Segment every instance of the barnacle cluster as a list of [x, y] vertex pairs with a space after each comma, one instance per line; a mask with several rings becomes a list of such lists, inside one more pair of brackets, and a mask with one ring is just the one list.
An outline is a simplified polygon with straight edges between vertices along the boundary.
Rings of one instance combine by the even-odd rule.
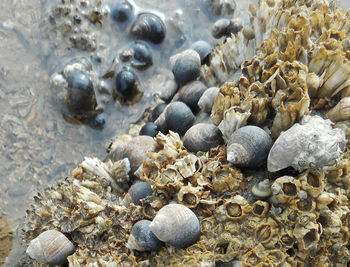
[[[251, 23], [253, 27], [255, 38], [250, 40], [241, 33], [231, 37], [211, 55], [210, 63], [202, 67], [202, 79], [211, 85], [221, 84], [230, 79], [241, 66], [241, 74], [236, 81], [226, 83], [221, 87], [213, 106], [211, 116], [214, 123], [226, 131], [248, 124], [261, 125], [268, 125], [274, 138], [278, 137], [281, 132], [289, 128], [306, 114], [316, 111], [322, 112], [328, 118], [336, 122], [348, 120], [348, 99], [350, 80], [349, 42], [350, 24], [348, 20], [349, 15], [347, 11], [338, 9], [334, 4], [329, 4], [325, 1], [311, 1], [277, 0], [275, 1], [261, 1], [259, 8], [251, 7]], [[257, 47], [259, 52], [252, 58], [250, 53]]]
[[[46, 230], [55, 229], [65, 234], [76, 246], [75, 252], [67, 258], [70, 266], [217, 266], [228, 263], [236, 266], [306, 266], [348, 266], [349, 262], [350, 211], [349, 207], [350, 189], [350, 156], [348, 148], [337, 164], [315, 169], [286, 170], [272, 174], [267, 171], [266, 167], [246, 169], [235, 167], [227, 160], [227, 145], [222, 145], [212, 148], [207, 152], [191, 152], [186, 149], [179, 135], [171, 131], [166, 135], [160, 132], [152, 140], [152, 149], [145, 153], [140, 166], [129, 161], [130, 155], [122, 152], [138, 138], [126, 135], [116, 139], [111, 146], [111, 154], [103, 161], [93, 158], [86, 158], [65, 180], [37, 195], [34, 202], [28, 211], [23, 232], [23, 240], [30, 241]], [[230, 38], [212, 53], [209, 65], [202, 66], [202, 78], [208, 85], [219, 85], [228, 80], [237, 78], [237, 69], [242, 65], [242, 74], [236, 82], [228, 82], [222, 85], [214, 103], [211, 115], [213, 122], [218, 125], [226, 139], [237, 129], [246, 124], [257, 125], [271, 130], [271, 135], [276, 138], [306, 115], [316, 111], [323, 114], [341, 127], [346, 126], [348, 98], [349, 38], [350, 25], [348, 13], [325, 1], [261, 0], [258, 8], [251, 6], [250, 11], [252, 15], [250, 28]], [[126, 246], [135, 223], [144, 219], [153, 220], [160, 209], [171, 203], [181, 204], [191, 209], [199, 219], [201, 230], [199, 240], [186, 248], [176, 248], [167, 244], [157, 251], [149, 252], [132, 251]], [[132, 203], [125, 205], [123, 199], [131, 180], [137, 178], [148, 183], [152, 186], [152, 193], [140, 200], [140, 206]], [[31, 263], [31, 259], [25, 258], [22, 263]]]

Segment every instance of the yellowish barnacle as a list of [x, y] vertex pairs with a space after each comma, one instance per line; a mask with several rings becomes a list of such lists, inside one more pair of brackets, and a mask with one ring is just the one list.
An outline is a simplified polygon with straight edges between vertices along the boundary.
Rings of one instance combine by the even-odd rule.
[[185, 186], [180, 189], [177, 195], [177, 197], [180, 203], [190, 208], [195, 208], [199, 203], [199, 201], [201, 197], [203, 188], [201, 187], [195, 187], [191, 186], [187, 185], [189, 186]]
[[243, 179], [243, 175], [238, 168], [232, 167], [231, 168], [229, 165], [219, 166], [213, 171], [212, 176], [212, 186], [215, 192], [220, 193], [228, 191], [235, 191], [239, 188], [241, 183]]
[[294, 177], [288, 176], [284, 176], [275, 180], [271, 187], [272, 192], [272, 196], [271, 198], [279, 203], [286, 203], [297, 197], [300, 190], [300, 182], [296, 179]]
[[315, 198], [323, 192], [324, 188], [324, 181], [325, 177], [324, 172], [321, 172], [316, 170], [310, 169], [308, 169], [301, 174], [300, 174], [298, 178], [301, 184], [301, 189], [305, 190], [308, 194]]
[[253, 203], [252, 209], [252, 213], [256, 216], [260, 217], [264, 217], [266, 216], [268, 211], [269, 211], [269, 203], [265, 201], [258, 200]]
[[297, 225], [293, 231], [293, 234], [297, 241], [299, 246], [300, 246], [300, 249], [305, 250], [309, 249], [313, 246], [317, 244], [320, 238], [321, 229], [321, 225], [311, 222], [310, 222], [306, 225]]

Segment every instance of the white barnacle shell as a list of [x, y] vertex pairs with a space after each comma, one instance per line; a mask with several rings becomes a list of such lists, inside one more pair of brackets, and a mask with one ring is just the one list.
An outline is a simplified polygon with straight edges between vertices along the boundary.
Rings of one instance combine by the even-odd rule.
[[329, 120], [325, 120], [318, 116], [304, 116], [304, 117], [300, 124], [298, 123], [294, 125], [289, 129], [281, 134], [271, 148], [268, 158], [268, 170], [274, 172], [285, 168], [291, 166], [300, 172], [311, 167], [320, 170], [325, 166], [333, 165], [342, 158], [346, 143], [345, 134], [343, 130], [337, 128], [333, 129], [331, 125], [333, 123]]
[[39, 235], [39, 236], [31, 241], [28, 248], [27, 247], [26, 253], [33, 259], [34, 259], [40, 263], [46, 263], [52, 265], [56, 265], [63, 264], [67, 261], [67, 256], [71, 255], [74, 252], [75, 248], [73, 244], [65, 235], [60, 232], [56, 230], [47, 230]]
[[191, 245], [196, 242], [199, 238], [200, 234], [200, 225], [199, 221], [197, 217], [190, 209], [183, 205], [179, 204], [168, 204], [159, 210], [157, 214], [150, 225], [151, 230], [156, 236], [160, 240], [172, 246], [179, 248], [185, 248]]

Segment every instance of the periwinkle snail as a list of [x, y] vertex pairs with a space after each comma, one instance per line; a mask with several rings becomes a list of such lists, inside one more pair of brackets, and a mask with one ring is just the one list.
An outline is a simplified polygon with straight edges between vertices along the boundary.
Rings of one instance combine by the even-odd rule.
[[131, 27], [131, 33], [138, 38], [144, 40], [148, 40], [156, 44], [161, 43], [165, 37], [166, 33], [166, 29], [165, 25], [161, 19], [161, 18], [156, 15], [152, 13], [140, 13], [135, 20]]
[[175, 79], [179, 86], [185, 85], [185, 84], [198, 78], [200, 74], [201, 60], [199, 55], [195, 50], [189, 49], [175, 55], [170, 58], [170, 61]]
[[45, 263], [51, 265], [56, 265], [65, 264], [67, 261], [67, 256], [72, 255], [75, 249], [73, 244], [65, 235], [60, 232], [56, 230], [47, 230], [31, 241], [26, 251], [26, 252], [31, 258], [36, 260], [40, 263]]
[[135, 68], [139, 70], [144, 70], [151, 66], [153, 62], [152, 56], [152, 52], [150, 48], [145, 42], [141, 41], [136, 41], [131, 44], [129, 48], [122, 51], [119, 56], [120, 56], [121, 60], [126, 61], [130, 61], [130, 64]]
[[200, 41], [197, 41], [191, 45], [191, 49], [192, 49], [198, 53], [200, 57], [202, 65], [203, 63], [211, 52], [213, 48], [212, 47], [209, 43], [203, 40], [198, 40]]
[[242, 167], [248, 167], [248, 168], [260, 166], [266, 159], [269, 152], [273, 143], [271, 137], [262, 129], [256, 126], [249, 126], [251, 125], [240, 128], [231, 135], [228, 141], [227, 154], [227, 160], [234, 165]]
[[156, 136], [159, 130], [158, 129], [157, 124], [156, 126], [153, 122], [149, 122], [145, 124], [141, 129], [139, 133], [139, 135], [145, 135], [149, 136], [154, 137]]
[[169, 245], [179, 248], [185, 248], [195, 243], [199, 239], [200, 235], [200, 224], [198, 219], [196, 215], [190, 209], [183, 205], [179, 204], [168, 204], [160, 209], [155, 217], [149, 226], [157, 238], [162, 241]]
[[96, 99], [92, 81], [91, 80], [88, 75], [81, 71], [79, 71], [70, 73], [67, 79], [68, 81], [68, 92], [66, 100], [67, 105], [70, 110], [76, 113], [82, 113], [94, 110], [96, 106]]
[[160, 249], [160, 248], [165, 244], [157, 238], [151, 230], [149, 226], [152, 222], [148, 220], [141, 220], [134, 224], [126, 246], [127, 248], [140, 251], [156, 251]]
[[183, 102], [176, 101], [169, 104], [155, 122], [161, 131], [166, 132], [169, 130], [176, 132], [180, 135], [183, 135], [192, 125], [195, 119], [195, 117], [190, 108]]
[[125, 196], [124, 199], [124, 203], [127, 205], [132, 202], [133, 203], [136, 205], [141, 205], [141, 204], [140, 200], [150, 195], [152, 195], [153, 191], [149, 183], [142, 181], [135, 181], [135, 183], [129, 188], [128, 192]]
[[185, 134], [183, 138], [183, 144], [189, 151], [194, 152], [202, 151], [207, 152], [212, 148], [225, 143], [222, 137], [222, 134], [218, 127], [212, 124], [204, 123], [198, 123], [190, 128]]
[[131, 4], [129, 2], [125, 1], [123, 2], [119, 2], [114, 5], [111, 10], [111, 16], [114, 21], [121, 23], [129, 21], [133, 16], [133, 8]]
[[114, 93], [114, 96], [119, 99], [126, 102], [131, 101], [131, 102], [139, 100], [143, 94], [140, 88], [140, 84], [138, 79], [136, 75], [131, 69], [127, 68], [123, 68], [123, 69], [119, 71], [116, 75], [115, 81], [116, 81], [115, 85], [116, 85]]
[[192, 111], [196, 113], [199, 109], [198, 105], [197, 105], [199, 100], [207, 88], [205, 84], [204, 84], [200, 81], [193, 81], [188, 83], [179, 89], [178, 93], [179, 97], [187, 106], [191, 108]]
[[132, 66], [138, 69], [142, 70], [146, 69], [150, 66], [151, 66], [153, 62], [152, 59], [152, 54], [151, 50], [148, 45], [144, 42], [140, 41], [135, 41], [131, 46], [131, 48], [133, 52], [133, 57], [131, 61]]

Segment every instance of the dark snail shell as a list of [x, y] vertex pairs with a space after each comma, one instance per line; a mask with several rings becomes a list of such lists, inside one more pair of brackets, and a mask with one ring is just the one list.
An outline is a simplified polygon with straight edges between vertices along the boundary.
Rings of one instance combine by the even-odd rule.
[[148, 118], [148, 119], [150, 122], [154, 122], [160, 115], [163, 112], [167, 105], [166, 103], [162, 103], [160, 104], [159, 104], [153, 109]]
[[252, 126], [248, 125], [241, 128], [234, 132], [230, 137], [228, 141], [227, 156], [227, 160], [234, 165], [251, 168], [260, 166], [266, 159], [271, 148], [273, 143], [271, 137], [262, 129], [256, 126]]
[[80, 71], [76, 72], [72, 72], [68, 77], [68, 92], [66, 101], [68, 108], [72, 111], [77, 113], [81, 113], [94, 110], [96, 106], [96, 99], [94, 90], [92, 82], [88, 75], [83, 72]]
[[161, 19], [161, 18], [154, 14], [150, 13], [142, 13], [137, 16], [137, 17], [131, 27], [131, 33], [138, 38], [144, 40], [148, 40], [156, 44], [161, 43], [165, 37], [166, 33], [166, 29], [165, 25]]
[[151, 230], [156, 236], [160, 240], [164, 242], [169, 245], [179, 248], [185, 248], [195, 243], [199, 239], [200, 235], [200, 224], [198, 219], [196, 215], [190, 209], [183, 205], [179, 204], [168, 204], [159, 210], [157, 214], [153, 220], [150, 225]]
[[162, 132], [166, 132], [170, 130], [176, 132], [180, 135], [183, 135], [192, 125], [195, 119], [195, 117], [190, 108], [186, 104], [182, 102], [177, 101], [169, 104], [155, 122], [155, 123], [159, 128]]
[[151, 137], [155, 137], [157, 135], [158, 131], [159, 131], [157, 126], [152, 122], [149, 122], [145, 124], [141, 129], [139, 133], [139, 135], [146, 135]]
[[128, 193], [131, 198], [131, 201], [136, 205], [141, 205], [141, 204], [140, 200], [150, 195], [152, 195], [153, 191], [149, 183], [142, 181], [136, 181], [129, 189], [127, 195]]
[[222, 137], [222, 134], [218, 127], [212, 124], [203, 123], [199, 123], [191, 127], [185, 134], [183, 138], [183, 144], [189, 151], [194, 152], [202, 151], [206, 152], [210, 150], [210, 149], [219, 145], [223, 145], [224, 141]]
[[73, 244], [65, 235], [60, 232], [56, 230], [47, 230], [34, 239], [30, 242], [26, 252], [32, 259], [34, 259], [40, 263], [45, 263], [51, 265], [64, 265], [67, 261], [67, 256], [71, 255], [76, 250]]
[[198, 105], [197, 105], [199, 100], [203, 94], [207, 89], [206, 85], [200, 81], [193, 81], [188, 83], [179, 89], [178, 93], [180, 98], [187, 106], [191, 108], [192, 111], [196, 113], [199, 109]]
[[138, 69], [143, 70], [147, 69], [149, 67], [153, 64], [152, 53], [152, 52], [149, 46], [144, 42], [140, 41], [135, 41], [131, 46], [131, 48], [133, 52], [133, 58], [132, 56], [131, 62], [132, 66]]
[[131, 4], [125, 1], [123, 2], [119, 2], [114, 5], [111, 10], [111, 16], [114, 21], [119, 22], [126, 22], [130, 20], [133, 16], [133, 8]]
[[230, 19], [222, 18], [224, 19], [220, 19], [215, 22], [212, 29], [212, 33], [213, 37], [218, 38], [225, 36], [229, 37], [231, 34], [235, 34], [242, 30], [243, 26], [242, 22], [240, 20], [236, 19], [228, 20]]
[[199, 54], [195, 51], [191, 49], [182, 52], [173, 56], [170, 58], [172, 69], [175, 79], [179, 86], [185, 85], [187, 83], [191, 81], [195, 80], [199, 77], [200, 73], [201, 62]]
[[148, 220], [141, 220], [134, 224], [126, 246], [127, 248], [140, 251], [156, 251], [160, 249], [165, 244], [157, 238], [151, 230], [149, 226], [152, 222]]
[[127, 101], [133, 102], [139, 100], [143, 94], [140, 88], [140, 84], [138, 79], [136, 75], [131, 69], [127, 68], [124, 68], [116, 74], [115, 83], [114, 97], [117, 98], [123, 102], [129, 102]]
[[192, 49], [198, 53], [200, 57], [202, 65], [203, 63], [211, 52], [213, 48], [208, 42], [202, 40], [198, 40], [200, 41], [197, 41], [191, 45], [191, 49]]

